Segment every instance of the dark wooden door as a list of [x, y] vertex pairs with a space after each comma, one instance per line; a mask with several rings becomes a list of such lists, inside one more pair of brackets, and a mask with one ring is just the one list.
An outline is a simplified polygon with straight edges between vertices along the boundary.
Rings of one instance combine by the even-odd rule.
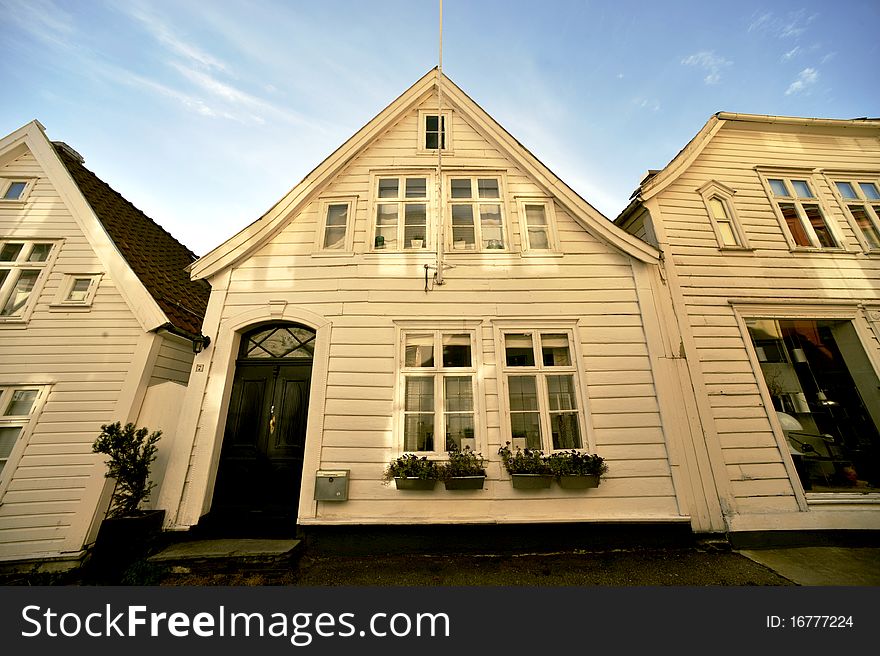
[[228, 533], [282, 533], [294, 527], [300, 490], [308, 408], [311, 361], [288, 363], [239, 363], [236, 369], [211, 512], [215, 528], [225, 528]]

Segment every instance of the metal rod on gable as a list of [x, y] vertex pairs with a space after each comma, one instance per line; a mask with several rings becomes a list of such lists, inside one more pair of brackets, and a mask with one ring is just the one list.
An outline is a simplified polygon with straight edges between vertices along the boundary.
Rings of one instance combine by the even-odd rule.
[[443, 285], [445, 233], [444, 235], [445, 217], [445, 210], [443, 200], [442, 165], [442, 151], [446, 141], [446, 128], [443, 116], [443, 104], [442, 85], [443, 75], [442, 71], [443, 1], [439, 0], [439, 42], [437, 76], [438, 110], [437, 119], [438, 123], [437, 150], [438, 155], [437, 166], [437, 240], [436, 248], [437, 256], [435, 278], [435, 285]]

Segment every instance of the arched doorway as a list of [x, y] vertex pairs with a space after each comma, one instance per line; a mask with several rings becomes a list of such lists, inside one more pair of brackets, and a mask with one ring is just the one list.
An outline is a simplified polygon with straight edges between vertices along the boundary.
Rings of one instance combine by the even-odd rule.
[[242, 335], [236, 366], [211, 510], [206, 525], [215, 531], [227, 534], [273, 536], [294, 534], [300, 490], [308, 411], [310, 381], [316, 331], [296, 324], [265, 324]]

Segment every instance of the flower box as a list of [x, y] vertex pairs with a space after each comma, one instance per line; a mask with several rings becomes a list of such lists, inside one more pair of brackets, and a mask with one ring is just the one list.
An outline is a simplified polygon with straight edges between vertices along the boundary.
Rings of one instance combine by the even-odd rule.
[[561, 488], [566, 489], [585, 489], [598, 487], [600, 478], [599, 475], [562, 475], [557, 479]]
[[438, 480], [434, 479], [402, 478], [396, 476], [394, 479], [397, 490], [413, 490], [422, 491], [433, 490]]
[[552, 476], [541, 474], [511, 474], [512, 483], [514, 488], [519, 489], [542, 489], [549, 488], [553, 479]]
[[483, 489], [486, 476], [461, 476], [459, 477], [452, 477], [445, 480], [445, 485], [447, 490], [476, 490]]

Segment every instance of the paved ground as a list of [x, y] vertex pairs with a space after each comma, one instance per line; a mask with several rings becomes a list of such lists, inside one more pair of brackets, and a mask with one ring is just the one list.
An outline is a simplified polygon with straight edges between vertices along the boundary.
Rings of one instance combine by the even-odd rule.
[[139, 561], [125, 571], [108, 572], [89, 567], [65, 574], [14, 574], [0, 577], [0, 585], [60, 585], [259, 586], [597, 586], [880, 586], [880, 547], [813, 546], [734, 551], [719, 543], [679, 547], [598, 549], [550, 553], [427, 555], [324, 555], [303, 549], [295, 540], [212, 540], [174, 544], [148, 561]]

